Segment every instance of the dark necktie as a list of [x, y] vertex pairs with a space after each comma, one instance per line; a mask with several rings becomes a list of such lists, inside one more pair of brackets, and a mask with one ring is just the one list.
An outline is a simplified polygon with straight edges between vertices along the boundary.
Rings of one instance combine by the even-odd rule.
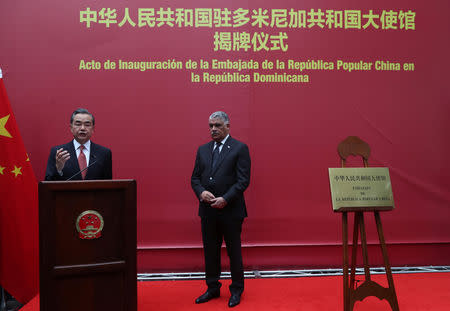
[[219, 157], [220, 151], [220, 147], [222, 143], [220, 142], [215, 144], [217, 145], [216, 146], [213, 152], [212, 157], [212, 169], [214, 169], [217, 164]]
[[85, 178], [87, 171], [88, 170], [84, 170], [87, 166], [87, 162], [86, 157], [83, 151], [84, 148], [86, 148], [82, 145], [78, 148], [80, 149], [80, 153], [78, 157], [78, 161], [79, 165], [81, 171], [82, 179], [86, 179]]

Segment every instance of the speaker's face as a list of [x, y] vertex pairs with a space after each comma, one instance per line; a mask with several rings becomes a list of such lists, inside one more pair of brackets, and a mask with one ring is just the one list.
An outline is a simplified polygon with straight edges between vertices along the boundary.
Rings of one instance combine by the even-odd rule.
[[73, 119], [73, 121], [70, 125], [70, 128], [75, 140], [76, 140], [81, 144], [83, 144], [87, 142], [91, 137], [94, 131], [94, 127], [92, 118], [89, 114], [85, 114], [79, 113], [81, 114], [76, 114]]

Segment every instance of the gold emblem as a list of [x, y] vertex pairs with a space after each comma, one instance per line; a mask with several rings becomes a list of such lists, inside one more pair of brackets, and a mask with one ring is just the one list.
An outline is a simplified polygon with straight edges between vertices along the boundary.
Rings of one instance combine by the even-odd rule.
[[79, 234], [79, 238], [84, 239], [95, 239], [101, 237], [101, 232], [104, 226], [104, 221], [102, 216], [97, 211], [93, 210], [88, 210], [81, 213], [78, 217], [76, 221], [76, 227]]

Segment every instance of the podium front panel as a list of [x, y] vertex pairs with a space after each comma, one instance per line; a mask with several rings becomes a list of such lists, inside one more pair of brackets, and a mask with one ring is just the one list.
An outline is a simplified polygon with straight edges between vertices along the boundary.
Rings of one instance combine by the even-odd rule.
[[137, 307], [136, 232], [136, 184], [134, 180], [114, 180], [105, 181], [41, 182], [39, 186], [40, 263], [40, 298], [41, 310], [51, 311], [62, 310], [69, 311], [82, 310], [135, 311]]

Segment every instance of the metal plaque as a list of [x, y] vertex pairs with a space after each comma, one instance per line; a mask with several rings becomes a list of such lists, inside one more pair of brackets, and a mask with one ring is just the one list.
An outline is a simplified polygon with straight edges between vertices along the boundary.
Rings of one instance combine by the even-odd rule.
[[343, 208], [361, 208], [362, 211], [365, 208], [382, 207], [392, 209], [394, 208], [394, 203], [390, 177], [388, 168], [384, 167], [374, 167], [370, 168], [361, 167], [357, 168], [329, 168], [329, 175], [333, 210], [338, 211]]

